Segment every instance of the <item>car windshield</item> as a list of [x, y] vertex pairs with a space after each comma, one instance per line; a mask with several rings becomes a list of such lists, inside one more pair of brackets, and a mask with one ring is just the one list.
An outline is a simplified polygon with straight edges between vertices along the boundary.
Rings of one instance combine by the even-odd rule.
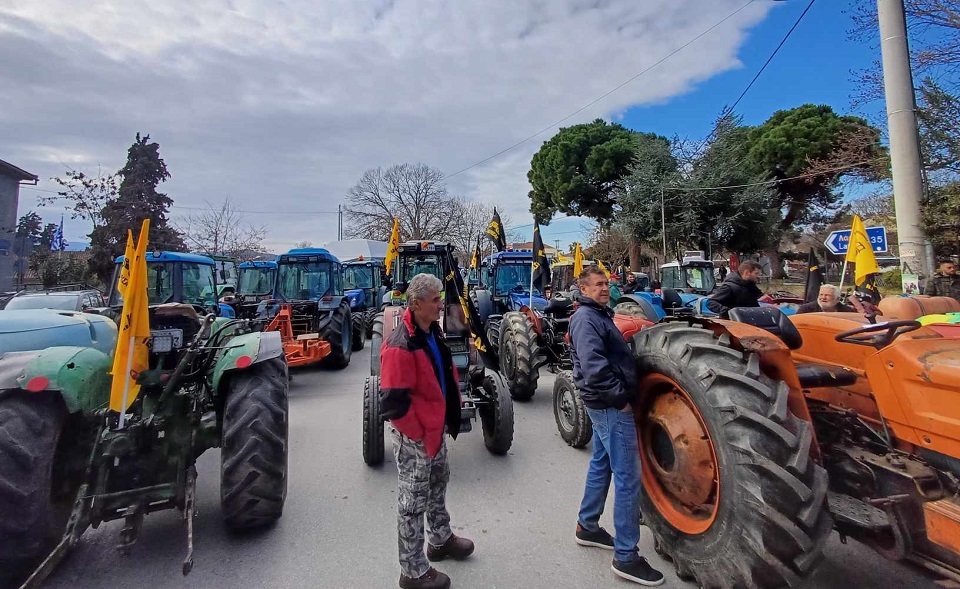
[[265, 268], [244, 268], [240, 270], [239, 293], [247, 295], [267, 295], [272, 292], [277, 271], [275, 268], [263, 267]]
[[66, 295], [63, 294], [51, 295], [41, 295], [21, 296], [11, 298], [4, 309], [8, 310], [37, 309], [78, 310], [78, 295], [74, 294]]
[[287, 300], [317, 300], [332, 291], [334, 284], [334, 274], [337, 270], [331, 262], [292, 262], [280, 264], [278, 286], [280, 295]]
[[409, 283], [416, 274], [425, 273], [430, 274], [443, 280], [440, 260], [438, 255], [429, 255], [407, 256], [401, 257], [400, 262], [399, 281], [405, 283]]
[[374, 270], [372, 266], [360, 265], [349, 265], [344, 268], [344, 290], [361, 289], [368, 289], [374, 287]]
[[[497, 266], [496, 275], [496, 284], [495, 295], [505, 295], [512, 291], [525, 291], [529, 293], [532, 267], [530, 263], [523, 263], [521, 264], [501, 264]], [[536, 288], [534, 292], [540, 292]]]

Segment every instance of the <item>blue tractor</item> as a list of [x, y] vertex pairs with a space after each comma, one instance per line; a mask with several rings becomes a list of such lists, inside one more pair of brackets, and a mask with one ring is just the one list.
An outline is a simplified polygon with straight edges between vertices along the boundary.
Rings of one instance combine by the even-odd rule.
[[263, 302], [269, 300], [273, 297], [278, 269], [276, 261], [246, 261], [239, 264], [236, 294], [232, 298], [232, 304], [239, 317], [251, 319], [256, 318], [258, 310]]
[[387, 292], [384, 277], [385, 268], [383, 259], [371, 258], [366, 259], [361, 256], [355, 259], [349, 260], [343, 263], [343, 277], [345, 293], [351, 300], [353, 316], [353, 321], [359, 323], [360, 333], [366, 338], [372, 338], [375, 318], [382, 309], [383, 299]]
[[289, 306], [293, 338], [317, 337], [330, 343], [332, 349], [330, 355], [324, 358], [324, 365], [335, 368], [343, 368], [348, 365], [354, 350], [362, 349], [365, 342], [362, 331], [353, 324], [351, 314], [351, 299], [344, 293], [342, 263], [327, 250], [320, 248], [297, 248], [277, 257], [278, 272], [274, 295], [274, 299], [281, 305]]
[[[219, 303], [217, 299], [218, 285], [216, 278], [215, 263], [212, 258], [202, 255], [187, 253], [163, 251], [147, 252], [146, 260], [147, 264], [148, 298], [150, 305], [173, 303], [189, 304], [199, 308], [204, 312], [212, 311], [221, 317], [234, 318], [235, 314], [234, 308], [227, 304]], [[120, 256], [116, 258], [116, 265], [108, 299], [108, 308], [119, 308], [123, 303], [116, 286], [124, 258]]]
[[534, 288], [531, 297], [531, 279], [533, 256], [532, 251], [505, 251], [494, 254], [487, 259], [480, 280], [482, 285], [472, 290], [471, 295], [484, 326], [488, 340], [498, 356], [500, 371], [507, 381], [511, 396], [518, 401], [528, 400], [536, 393], [540, 366], [547, 365], [552, 369], [570, 369], [565, 338], [569, 317], [573, 309], [573, 301], [559, 292], [548, 301], [538, 289]]

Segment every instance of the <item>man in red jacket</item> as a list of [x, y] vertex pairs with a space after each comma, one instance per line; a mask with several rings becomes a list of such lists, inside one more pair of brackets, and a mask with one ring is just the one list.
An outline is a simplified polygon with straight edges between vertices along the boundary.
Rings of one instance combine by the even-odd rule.
[[[382, 345], [380, 395], [382, 416], [391, 421], [390, 431], [399, 475], [398, 494], [399, 511], [398, 522], [400, 575], [399, 586], [403, 589], [448, 589], [450, 578], [430, 566], [427, 560], [464, 559], [474, 552], [473, 541], [453, 535], [445, 502], [445, 493], [450, 474], [444, 437], [445, 431], [455, 439], [460, 429], [461, 403], [456, 370], [438, 323], [445, 303], [441, 298], [442, 282], [430, 274], [418, 274], [411, 281], [406, 291], [408, 306], [402, 317], [402, 322]], [[424, 514], [429, 526], [429, 545], [424, 556]]]

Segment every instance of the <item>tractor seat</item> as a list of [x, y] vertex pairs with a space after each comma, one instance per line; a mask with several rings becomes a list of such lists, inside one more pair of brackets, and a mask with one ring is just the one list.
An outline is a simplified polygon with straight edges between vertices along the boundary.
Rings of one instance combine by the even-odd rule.
[[684, 305], [681, 297], [677, 290], [670, 288], [661, 288], [662, 305], [664, 309], [675, 309], [682, 308]]
[[558, 294], [553, 297], [548, 303], [544, 310], [544, 313], [559, 319], [570, 315], [573, 311], [574, 303], [572, 299]]
[[761, 307], [737, 307], [729, 309], [729, 316], [730, 320], [748, 324], [765, 330], [780, 338], [787, 347], [792, 350], [800, 348], [803, 343], [801, 334], [793, 323], [778, 308], [769, 306]]

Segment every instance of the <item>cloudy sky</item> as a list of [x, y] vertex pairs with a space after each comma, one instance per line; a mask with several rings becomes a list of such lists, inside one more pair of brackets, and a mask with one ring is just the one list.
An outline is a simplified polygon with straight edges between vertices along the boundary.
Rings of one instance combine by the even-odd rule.
[[[497, 158], [448, 178], [451, 192], [498, 205], [518, 224], [531, 223], [526, 176], [531, 156], [559, 127], [550, 127], [728, 17], [724, 23], [664, 63], [565, 121], [561, 127], [602, 117], [617, 121], [642, 107], [668, 104], [725, 72], [741, 71], [740, 85], [754, 73], [743, 69], [743, 49], [756, 29], [782, 10], [792, 20], [805, 3], [737, 0], [287, 0], [167, 0], [160, 2], [125, 0], [0, 0], [0, 158], [41, 176], [39, 187], [21, 190], [20, 214], [34, 207], [37, 192], [56, 188], [49, 180], [71, 167], [90, 172], [120, 168], [137, 131], [152, 135], [173, 177], [160, 188], [175, 199], [174, 218], [227, 197], [270, 226], [268, 245], [277, 252], [302, 239], [318, 244], [336, 238], [337, 204], [367, 168], [422, 161], [451, 175], [549, 126], [548, 131]], [[569, 241], [580, 224], [568, 220], [544, 229], [545, 239]], [[81, 222], [66, 222], [67, 240], [81, 241], [89, 229]], [[701, 125], [708, 124], [724, 102], [719, 100], [709, 113], [696, 113]], [[57, 209], [42, 210], [48, 221], [60, 219]]]

